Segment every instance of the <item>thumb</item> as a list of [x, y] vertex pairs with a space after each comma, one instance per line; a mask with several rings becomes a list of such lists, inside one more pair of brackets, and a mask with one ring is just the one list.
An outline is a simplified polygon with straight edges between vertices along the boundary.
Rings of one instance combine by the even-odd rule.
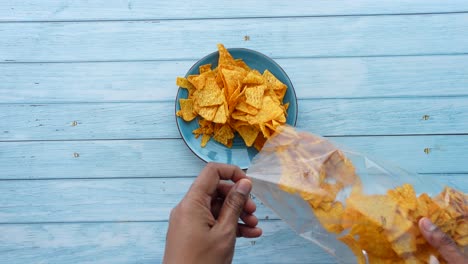
[[429, 244], [436, 249], [447, 262], [453, 264], [464, 264], [468, 263], [468, 261], [459, 250], [457, 245], [448, 235], [443, 232], [432, 223], [429, 219], [424, 217], [419, 222], [419, 227], [423, 235]]
[[236, 233], [239, 218], [245, 204], [249, 198], [249, 194], [252, 188], [252, 184], [250, 180], [246, 179], [242, 179], [233, 186], [225, 199], [223, 204], [218, 218], [218, 222], [222, 228], [226, 228], [228, 230], [232, 230]]

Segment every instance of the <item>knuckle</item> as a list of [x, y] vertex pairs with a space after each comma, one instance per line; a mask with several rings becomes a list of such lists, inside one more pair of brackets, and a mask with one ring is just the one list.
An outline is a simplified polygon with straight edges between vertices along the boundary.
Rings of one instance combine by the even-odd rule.
[[179, 206], [175, 206], [177, 207], [172, 208], [170, 213], [169, 216], [169, 221], [173, 221], [177, 219], [178, 219], [179, 211]]
[[185, 215], [190, 213], [191, 206], [186, 202], [183, 199], [173, 210], [172, 208], [171, 214], [171, 218], [172, 216], [176, 217], [180, 217], [181, 215]]
[[176, 208], [177, 212], [182, 213], [187, 212], [190, 208], [190, 207], [184, 200], [182, 201], [178, 204]]
[[172, 219], [174, 219], [176, 216], [176, 207], [171, 209], [169, 218]]
[[210, 162], [204, 167], [210, 170], [215, 169], [217, 168], [218, 164], [219, 163]]
[[209, 162], [209, 164], [208, 162], [203, 170], [205, 173], [209, 173], [210, 174], [215, 173], [219, 170], [220, 164], [218, 163], [213, 162]]

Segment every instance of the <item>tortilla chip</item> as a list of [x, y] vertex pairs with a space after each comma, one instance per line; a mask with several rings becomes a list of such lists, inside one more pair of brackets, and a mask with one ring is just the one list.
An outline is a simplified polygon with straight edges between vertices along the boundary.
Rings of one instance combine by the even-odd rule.
[[211, 66], [213, 65], [209, 64], [207, 64], [199, 66], [199, 72], [200, 74], [211, 71]]
[[182, 88], [187, 89], [189, 94], [188, 98], [189, 98], [194, 94], [192, 93], [196, 90], [195, 86], [191, 83], [185, 78], [181, 77], [177, 77], [176, 81], [176, 85]]
[[228, 51], [224, 46], [223, 44], [218, 44], [217, 47], [218, 47], [219, 55], [218, 66], [229, 65], [237, 65], [234, 59]]
[[179, 99], [180, 106], [181, 110], [177, 112], [177, 116], [181, 117], [186, 121], [188, 122], [191, 121], [196, 118], [196, 114], [194, 112], [194, 103], [192, 99]]
[[218, 106], [211, 106], [207, 107], [202, 107], [198, 112], [199, 115], [205, 119], [209, 121], [213, 121], [214, 118], [218, 109]]
[[342, 203], [338, 202], [335, 202], [331, 207], [329, 210], [326, 210], [319, 208], [314, 209], [313, 211], [318, 220], [327, 231], [333, 233], [338, 234], [342, 232], [343, 230], [342, 224], [341, 224], [343, 213], [344, 212]]
[[224, 68], [221, 70], [222, 72], [224, 82], [224, 86], [226, 89], [226, 97], [229, 98], [233, 95], [235, 91], [241, 87], [241, 82], [245, 75], [245, 72], [241, 72]]
[[203, 147], [204, 148], [207, 144], [211, 138], [211, 136], [204, 134], [203, 135], [201, 141], [201, 147]]
[[245, 89], [246, 103], [258, 109], [262, 108], [263, 97], [266, 86], [262, 85], [251, 87]]
[[233, 144], [231, 143], [233, 142], [229, 143], [230, 142], [228, 141], [234, 138], [234, 134], [232, 131], [232, 130], [229, 125], [223, 125], [221, 128], [216, 131], [213, 137], [213, 139], [225, 145]]
[[248, 146], [249, 147], [253, 145], [259, 133], [259, 129], [254, 126], [244, 125], [245, 126], [240, 126], [236, 128], [237, 131], [243, 139], [247, 147]]
[[355, 241], [354, 237], [348, 234], [348, 235], [343, 236], [338, 238], [338, 239], [349, 247], [355, 255], [357, 259], [357, 263], [360, 264], [366, 264], [366, 259], [362, 252], [362, 251], [356, 240]]
[[249, 72], [248, 73], [245, 77], [242, 82], [245, 84], [249, 84], [260, 85], [265, 83], [265, 81], [263, 77], [258, 71], [254, 70]]
[[278, 90], [282, 90], [287, 88], [287, 86], [277, 79], [270, 71], [266, 70], [265, 70], [263, 74], [264, 79], [265, 78], [268, 89]]
[[227, 118], [228, 118], [225, 104], [223, 104], [218, 107], [218, 108], [214, 118], [213, 117], [213, 122], [216, 123], [224, 124], [227, 122]]

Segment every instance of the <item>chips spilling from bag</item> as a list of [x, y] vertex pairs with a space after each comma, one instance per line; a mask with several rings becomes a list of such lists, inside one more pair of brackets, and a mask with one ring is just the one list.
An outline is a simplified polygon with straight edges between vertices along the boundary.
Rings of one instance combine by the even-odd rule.
[[180, 99], [180, 109], [176, 114], [188, 123], [198, 117], [199, 127], [192, 132], [196, 138], [202, 135], [201, 146], [205, 147], [211, 138], [231, 148], [236, 131], [241, 136], [248, 147], [253, 146], [259, 151], [264, 143], [276, 130], [280, 126], [286, 123], [288, 104], [283, 104], [283, 99], [288, 87], [280, 81], [270, 72], [266, 70], [262, 73], [250, 68], [240, 59], [234, 59], [222, 44], [218, 44], [219, 57], [218, 66], [214, 69], [208, 64], [200, 66], [198, 75], [191, 75], [187, 78], [177, 77], [176, 84], [180, 87], [188, 90], [188, 99]]
[[349, 247], [356, 256], [359, 263], [428, 263], [429, 259], [435, 257], [442, 263], [439, 253], [430, 246], [419, 231], [418, 222], [422, 217], [427, 217], [454, 240], [461, 249], [466, 250], [468, 246], [468, 195], [451, 188], [447, 187], [437, 196], [432, 198], [424, 192], [417, 196], [412, 184], [404, 184], [388, 191], [384, 194], [366, 194], [363, 189], [363, 183], [357, 174], [354, 166], [344, 154], [326, 139], [306, 133], [298, 132], [289, 127], [283, 127], [278, 134], [271, 137], [259, 155], [265, 157], [264, 165], [273, 154], [281, 164], [281, 176], [278, 183], [279, 188], [289, 193], [296, 194], [309, 204], [317, 220], [328, 232], [336, 234], [338, 239]]

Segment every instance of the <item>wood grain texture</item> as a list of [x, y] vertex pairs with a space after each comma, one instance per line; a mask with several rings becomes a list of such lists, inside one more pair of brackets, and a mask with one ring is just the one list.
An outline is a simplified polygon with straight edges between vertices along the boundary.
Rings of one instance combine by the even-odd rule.
[[[181, 138], [175, 122], [174, 102], [131, 103], [53, 104], [0, 104], [0, 141], [28, 140], [126, 139], [165, 138]], [[468, 133], [468, 97], [458, 98], [453, 98], [360, 99], [300, 100], [297, 127], [304, 130], [327, 136], [348, 135], [356, 135], [455, 134]]]
[[[10, 264], [37, 263], [58, 263], [62, 264], [81, 263], [105, 264], [110, 263], [160, 263], [163, 257], [167, 222], [149, 222], [145, 223], [94, 223], [60, 224], [8, 225], [0, 225], [0, 252], [2, 256], [1, 262]], [[263, 229], [265, 235], [256, 239], [238, 239], [233, 263], [336, 263], [333, 259], [320, 248], [298, 236], [281, 221], [264, 221], [259, 224]]]
[[[0, 61], [7, 62], [14, 61], [18, 62], [25, 61], [39, 62], [50, 61], [96, 61], [119, 60], [155, 60], [198, 59], [214, 51], [217, 43], [223, 43], [228, 47], [242, 47], [254, 49], [274, 58], [336, 56], [417, 55], [432, 54], [453, 54], [468, 53], [468, 26], [468, 12], [446, 15], [409, 15], [387, 16], [270, 18], [260, 19], [212, 19], [195, 21], [191, 20], [72, 23], [0, 23], [2, 38], [0, 42]], [[283, 43], [274, 46], [270, 43]], [[245, 36], [249, 36], [249, 40], [245, 41]]]
[[369, 0], [356, 0], [345, 2], [337, 0], [304, 1], [288, 2], [277, 0], [270, 1], [266, 0], [254, 1], [243, 0], [232, 2], [215, 1], [213, 0], [193, 2], [189, 1], [185, 2], [161, 1], [156, 2], [149, 0], [119, 0], [107, 1], [103, 0], [93, 1], [48, 1], [40, 4], [37, 0], [25, 0], [17, 1], [9, 0], [0, 7], [0, 21], [30, 21], [45, 20], [49, 21], [66, 20], [79, 20], [168, 19], [203, 18], [215, 18], [228, 16], [233, 17], [257, 17], [290, 16], [344, 15], [367, 14], [389, 14], [468, 11], [467, 1], [459, 0], [442, 1], [432, 0], [414, 0], [396, 1], [387, 0], [376, 2]]
[[[36, 180], [32, 181], [16, 180], [1, 181], [0, 188], [0, 224], [11, 223], [76, 222], [109, 222], [114, 221], [118, 222], [135, 221], [167, 221], [171, 210], [183, 197], [193, 181], [193, 177], [187, 178], [155, 178], [133, 179], [87, 179], [55, 180]], [[446, 185], [456, 188], [464, 192], [468, 192], [468, 175], [460, 174], [446, 175], [434, 174], [420, 175], [425, 182], [432, 182], [440, 185], [439, 191]], [[256, 215], [260, 219], [278, 219], [278, 216], [254, 197], [257, 207]]]
[[[181, 139], [164, 140], [125, 140], [33, 142], [0, 142], [0, 158], [3, 164], [0, 170], [0, 179], [7, 179], [72, 178], [114, 178], [196, 176], [205, 163], [197, 158], [185, 145]], [[333, 138], [333, 141], [349, 149], [364, 153], [369, 156], [392, 162], [411, 171], [422, 173], [468, 173], [465, 160], [467, 135], [447, 136], [388, 136], [344, 137]]]
[[[431, 96], [468, 96], [468, 55], [454, 56], [377, 57], [361, 58], [307, 58], [277, 59], [276, 61], [288, 74], [299, 98], [341, 98]], [[175, 76], [184, 76], [186, 72], [196, 61], [194, 60], [176, 60], [172, 61], [126, 62], [76, 63], [24, 63], [16, 64], [4, 63], [0, 65], [0, 102], [19, 103], [81, 102], [151, 101], [173, 100], [175, 96]]]

